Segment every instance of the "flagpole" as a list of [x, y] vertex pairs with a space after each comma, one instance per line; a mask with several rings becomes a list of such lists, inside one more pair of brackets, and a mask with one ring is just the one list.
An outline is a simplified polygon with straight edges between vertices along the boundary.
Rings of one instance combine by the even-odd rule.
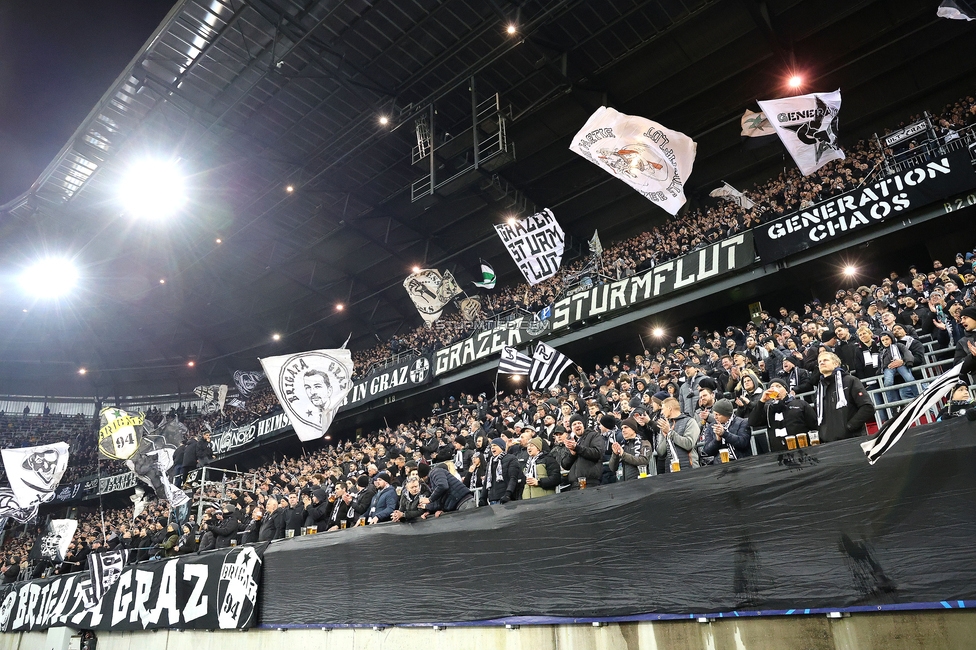
[[649, 353], [649, 349], [648, 349], [643, 341], [642, 336], [641, 334], [638, 334], [641, 345], [641, 350], [644, 351], [648, 351]]

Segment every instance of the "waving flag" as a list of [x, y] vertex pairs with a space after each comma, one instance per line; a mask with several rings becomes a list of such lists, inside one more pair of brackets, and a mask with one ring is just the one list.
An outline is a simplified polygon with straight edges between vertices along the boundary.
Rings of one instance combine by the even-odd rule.
[[454, 297], [462, 292], [455, 279], [449, 271], [440, 272], [434, 269], [422, 269], [406, 278], [403, 283], [404, 287], [423, 319], [429, 324], [439, 319], [443, 309]]
[[125, 460], [131, 458], [135, 454], [139, 447], [143, 425], [145, 418], [144, 414], [131, 414], [117, 407], [105, 407], [99, 412], [100, 422], [98, 437], [98, 450], [101, 457], [113, 460]]
[[512, 258], [530, 285], [535, 285], [555, 275], [560, 267], [565, 247], [565, 235], [551, 210], [547, 208], [526, 218], [495, 225], [496, 231]]
[[937, 11], [937, 16], [949, 19], [963, 20], [970, 21], [976, 20], [976, 9], [971, 2], [964, 0], [943, 0]]
[[841, 97], [840, 89], [829, 93], [816, 93], [773, 100], [759, 101], [759, 105], [770, 121], [784, 145], [794, 159], [802, 174], [809, 175], [832, 160], [844, 160], [845, 156], [838, 143], [838, 126]]
[[472, 283], [476, 286], [486, 289], [494, 289], [496, 282], [496, 276], [492, 266], [483, 260], [480, 261], [483, 278], [482, 281]]
[[531, 386], [533, 390], [548, 389], [558, 385], [560, 376], [567, 368], [573, 364], [572, 360], [541, 341], [536, 343], [533, 353], [530, 375]]
[[249, 398], [252, 393], [260, 382], [265, 378], [265, 373], [258, 371], [253, 372], [249, 371], [238, 370], [233, 373], [233, 380], [238, 391], [239, 396], [244, 399]]
[[212, 414], [218, 412], [223, 412], [225, 402], [228, 389], [228, 385], [213, 385], [209, 386], [198, 386], [194, 389], [194, 393], [204, 401], [201, 411], [205, 414]]
[[723, 198], [747, 210], [753, 209], [754, 204], [747, 196], [726, 182], [723, 182], [723, 186], [715, 189], [710, 192], [709, 196]]
[[[10, 483], [10, 488], [19, 506], [25, 508], [52, 500], [57, 486], [67, 467], [69, 456], [69, 445], [65, 442], [59, 442], [54, 444], [2, 450], [3, 465]], [[0, 512], [0, 516], [8, 516], [7, 512]]]
[[502, 350], [497, 373], [503, 374], [528, 375], [532, 366], [532, 358], [526, 355], [519, 353], [515, 348], [506, 346]]
[[629, 185], [651, 201], [674, 216], [686, 201], [684, 187], [692, 172], [696, 156], [697, 144], [685, 134], [671, 130], [646, 118], [623, 114], [611, 108], [601, 107], [591, 116], [583, 127], [573, 138], [570, 149]]

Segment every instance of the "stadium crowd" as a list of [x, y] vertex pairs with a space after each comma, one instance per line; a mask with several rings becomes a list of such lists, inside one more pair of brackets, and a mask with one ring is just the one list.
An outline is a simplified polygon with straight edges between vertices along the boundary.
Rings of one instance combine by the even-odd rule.
[[[580, 367], [559, 387], [545, 394], [520, 389], [452, 398], [436, 403], [429, 416], [257, 468], [257, 490], [237, 492], [212, 488], [201, 521], [193, 514], [183, 526], [169, 526], [167, 504], [153, 500], [136, 516], [131, 508], [83, 513], [68, 556], [59, 566], [30, 565], [31, 576], [45, 570], [65, 572], [84, 568], [86, 554], [124, 545], [134, 561], [291, 536], [314, 525], [319, 532], [387, 521], [412, 522], [464, 508], [540, 496], [736, 460], [752, 454], [752, 431], [767, 428], [768, 435], [756, 440], [757, 452], [784, 452], [796, 445], [822, 443], [865, 434], [876, 408], [864, 389], [888, 387], [888, 402], [912, 397], [915, 389], [913, 368], [927, 361], [921, 338], [976, 367], [976, 252], [960, 253], [948, 265], [936, 260], [926, 273], [912, 267], [869, 286], [838, 290], [831, 300], [762, 313], [757, 321], [710, 332], [697, 328], [688, 336], [633, 354], [622, 353], [586, 372]], [[804, 178], [793, 169], [746, 193], [758, 206], [749, 212], [728, 201], [697, 211], [604, 250], [605, 259], [618, 277], [633, 273], [780, 214], [789, 206], [809, 204], [862, 183], [881, 154], [863, 142], [847, 149], [848, 157]], [[204, 416], [185, 412], [147, 412], [154, 422], [174, 415], [186, 423], [188, 442], [181, 448], [182, 476], [194, 466], [210, 463], [209, 428], [243, 423], [280, 408], [268, 388], [256, 391], [242, 409]], [[422, 328], [354, 356], [357, 370], [407, 348], [432, 350], [471, 333], [458, 315], [442, 317], [439, 328]], [[484, 297], [488, 314], [519, 308], [535, 312], [558, 298], [564, 278], [581, 268], [579, 261], [536, 287], [506, 287]], [[60, 418], [51, 431], [70, 432], [74, 477], [95, 465], [94, 424], [89, 418]], [[38, 531], [36, 525], [10, 530], [2, 550], [4, 582], [26, 576], [28, 554]], [[0, 434], [6, 447], [37, 443], [52, 422], [0, 414]], [[976, 100], [970, 97], [948, 107], [937, 119], [944, 132], [976, 122]], [[961, 384], [941, 417], [950, 417], [972, 404], [968, 388]], [[795, 396], [814, 391], [812, 402]]]

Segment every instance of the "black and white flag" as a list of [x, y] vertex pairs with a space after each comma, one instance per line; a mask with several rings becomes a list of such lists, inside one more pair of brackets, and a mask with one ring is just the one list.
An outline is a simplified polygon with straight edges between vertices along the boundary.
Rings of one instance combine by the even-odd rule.
[[723, 182], [722, 186], [711, 191], [708, 196], [719, 198], [723, 198], [733, 203], [746, 210], [750, 210], [754, 207], [754, 203], [744, 194], [726, 182]]
[[124, 548], [120, 547], [115, 550], [89, 554], [88, 559], [92, 588], [94, 592], [94, 599], [96, 603], [100, 602], [105, 594], [115, 583], [124, 570], [128, 551]]
[[589, 241], [589, 249], [592, 255], [601, 256], [604, 250], [597, 230], [595, 230], [593, 236]]
[[894, 446], [911, 426], [930, 409], [936, 409], [950, 393], [959, 380], [963, 363], [961, 362], [938, 377], [919, 395], [911, 402], [904, 407], [898, 415], [888, 420], [881, 428], [875, 436], [860, 445], [868, 459], [869, 463], [873, 465], [885, 453]]
[[265, 379], [265, 373], [260, 371], [248, 371], [238, 370], [233, 373], [233, 380], [238, 392], [239, 396], [244, 399], [249, 398], [251, 394], [262, 380]]
[[204, 401], [201, 411], [205, 414], [212, 414], [223, 411], [228, 389], [228, 385], [211, 385], [209, 386], [198, 386], [194, 389], [194, 393]]
[[530, 285], [535, 285], [555, 275], [559, 270], [565, 246], [565, 234], [549, 208], [523, 219], [513, 219], [506, 223], [495, 225], [496, 231], [511, 256]]
[[154, 489], [157, 498], [167, 500], [172, 509], [180, 508], [189, 501], [187, 495], [171, 481], [168, 472], [173, 466], [174, 453], [180, 445], [187, 428], [176, 419], [168, 420], [164, 418], [159, 427], [155, 427], [149, 419], [145, 421], [138, 451], [125, 463], [137, 478]]
[[444, 308], [454, 297], [462, 292], [453, 275], [448, 271], [441, 272], [434, 269], [422, 269], [404, 279], [403, 285], [421, 316], [428, 324], [438, 320]]
[[502, 348], [498, 369], [498, 373], [503, 374], [526, 375], [530, 372], [532, 365], [532, 358], [526, 355], [519, 353], [515, 348], [506, 346]]
[[841, 107], [841, 91], [837, 90], [829, 93], [816, 93], [773, 100], [758, 101], [760, 106], [803, 175], [811, 174], [832, 160], [844, 160], [845, 156], [838, 143], [838, 133], [839, 111]]
[[477, 296], [471, 296], [460, 301], [459, 306], [459, 311], [466, 322], [473, 322], [478, 318], [481, 313], [482, 307], [481, 299]]
[[937, 16], [944, 18], [951, 19], [971, 21], [976, 20], [976, 7], [970, 2], [966, 0], [943, 0], [937, 11]]
[[69, 546], [77, 529], [77, 519], [54, 519], [49, 522], [45, 531], [35, 542], [30, 555], [32, 559], [44, 559], [56, 564], [62, 562], [67, 554]]
[[601, 107], [588, 120], [581, 130], [574, 136], [570, 149], [629, 185], [647, 198], [674, 216], [686, 201], [684, 187], [693, 170], [698, 145], [687, 135], [667, 128], [649, 119], [623, 114], [611, 108]]
[[271, 383], [272, 387], [300, 440], [309, 441], [322, 438], [331, 425], [337, 411], [343, 403], [352, 387], [353, 364], [350, 352], [347, 348], [314, 350], [295, 354], [259, 359]]
[[11, 495], [7, 498], [0, 498], [0, 516], [11, 516], [15, 518], [21, 515], [18, 511], [33, 509], [36, 515], [36, 505], [53, 500], [56, 489], [67, 467], [69, 456], [69, 446], [65, 441], [53, 444], [11, 449], [3, 449], [0, 453], [10, 485]]
[[530, 372], [531, 389], [536, 390], [548, 389], [558, 385], [560, 376], [569, 366], [573, 365], [572, 360], [548, 345], [540, 341], [534, 347]]

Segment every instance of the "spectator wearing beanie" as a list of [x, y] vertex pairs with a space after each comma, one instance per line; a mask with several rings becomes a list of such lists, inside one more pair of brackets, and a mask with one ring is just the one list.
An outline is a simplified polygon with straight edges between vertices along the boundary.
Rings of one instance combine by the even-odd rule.
[[490, 447], [492, 455], [487, 464], [485, 478], [486, 500], [489, 505], [502, 504], [507, 503], [517, 496], [516, 492], [521, 475], [516, 457], [505, 452], [507, 445], [503, 438], [499, 437], [491, 440]]
[[556, 493], [556, 489], [562, 480], [560, 468], [555, 458], [550, 454], [544, 452], [545, 443], [541, 438], [535, 437], [528, 442], [526, 447], [529, 457], [525, 470], [525, 486], [522, 493], [522, 499], [528, 499], [551, 495]]
[[704, 453], [709, 456], [718, 457], [722, 448], [728, 448], [730, 459], [737, 459], [751, 456], [751, 429], [747, 420], [735, 414], [734, 404], [727, 399], [721, 399], [716, 402], [713, 409], [715, 422], [706, 433], [706, 441], [704, 447]]
[[392, 479], [387, 472], [380, 472], [374, 476], [373, 482], [377, 489], [377, 491], [371, 502], [368, 514], [368, 524], [376, 524], [382, 522], [389, 521], [397, 506], [397, 497], [395, 489], [392, 485]]
[[610, 461], [610, 471], [617, 473], [619, 480], [633, 480], [639, 478], [642, 468], [646, 475], [652, 451], [651, 444], [637, 435], [642, 426], [633, 418], [627, 418], [621, 422], [621, 428], [623, 439], [622, 443], [616, 441], [612, 442], [612, 453]]
[[376, 486], [370, 482], [369, 477], [365, 475], [360, 475], [356, 480], [356, 484], [359, 489], [354, 498], [351, 507], [356, 519], [356, 523], [359, 524], [361, 519], [364, 524], [373, 498], [376, 494], [377, 490]]
[[962, 368], [963, 373], [971, 373], [976, 372], [976, 306], [971, 306], [963, 309], [960, 313], [959, 320], [966, 332], [966, 336], [957, 342], [953, 363], [965, 362]]
[[473, 497], [473, 493], [454, 475], [446, 468], [440, 465], [430, 466], [418, 466], [418, 475], [430, 488], [430, 495], [421, 500], [421, 507], [427, 512], [422, 517], [426, 519], [429, 515], [438, 516], [444, 512], [451, 512], [473, 508], [477, 505]]
[[578, 414], [574, 414], [570, 419], [571, 430], [564, 445], [570, 453], [563, 458], [562, 465], [563, 469], [569, 470], [569, 482], [572, 489], [579, 489], [579, 478], [585, 478], [589, 488], [600, 484], [603, 472], [603, 459], [605, 448], [605, 440], [600, 433], [591, 429], [586, 429], [583, 420]]
[[785, 440], [787, 436], [817, 429], [817, 418], [815, 409], [804, 400], [796, 398], [789, 393], [787, 383], [782, 379], [774, 379], [760, 399], [760, 405], [750, 414], [749, 425], [755, 429], [760, 428], [767, 428], [767, 438], [757, 437], [757, 450], [761, 453], [787, 451]]

